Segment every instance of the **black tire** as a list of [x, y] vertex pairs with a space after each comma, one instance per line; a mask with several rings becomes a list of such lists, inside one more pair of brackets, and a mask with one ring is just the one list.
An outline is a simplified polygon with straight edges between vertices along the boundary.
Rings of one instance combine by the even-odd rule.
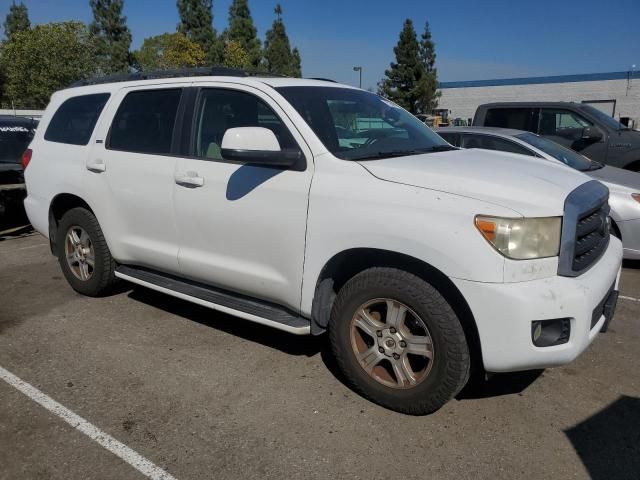
[[[360, 273], [348, 281], [339, 292], [332, 310], [329, 327], [330, 346], [338, 366], [351, 388], [364, 397], [386, 408], [410, 415], [424, 415], [436, 411], [456, 395], [468, 382], [470, 371], [470, 355], [462, 325], [451, 307], [442, 295], [431, 285], [413, 274], [393, 268], [371, 268]], [[351, 345], [351, 320], [359, 307], [369, 301], [378, 298], [388, 298], [401, 302], [418, 315], [427, 327], [433, 342], [434, 355], [431, 369], [423, 380], [411, 388], [400, 389], [387, 386], [377, 381], [362, 368]]]
[[[84, 295], [95, 297], [107, 294], [111, 289], [117, 280], [114, 273], [116, 264], [111, 254], [99, 224], [93, 213], [84, 208], [78, 207], [70, 210], [65, 213], [59, 223], [56, 236], [56, 245], [58, 260], [64, 275], [68, 282], [75, 291]], [[66, 237], [69, 229], [76, 226], [81, 227], [88, 235], [91, 241], [94, 255], [94, 264], [92, 274], [88, 280], [81, 280], [73, 273], [66, 257], [65, 246]]]

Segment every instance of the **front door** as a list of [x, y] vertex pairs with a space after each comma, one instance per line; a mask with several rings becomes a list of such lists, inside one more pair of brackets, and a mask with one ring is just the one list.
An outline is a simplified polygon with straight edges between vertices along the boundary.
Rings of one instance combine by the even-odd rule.
[[[270, 97], [253, 88], [229, 84], [220, 84], [199, 90], [195, 106], [190, 156], [178, 160], [174, 190], [176, 220], [181, 241], [179, 261], [182, 274], [189, 278], [286, 306], [294, 310], [299, 309], [304, 258], [308, 199], [313, 170], [312, 154], [289, 119]], [[227, 128], [257, 126], [269, 128], [275, 133], [282, 149], [301, 148], [306, 158], [304, 164], [295, 169], [288, 169], [233, 163], [223, 160], [221, 153], [222, 139]]]
[[[578, 113], [571, 110], [554, 108], [542, 108], [540, 115], [539, 134], [555, 142], [580, 153], [593, 160], [602, 162], [606, 162], [607, 146], [607, 132], [596, 126], [589, 120]], [[583, 130], [587, 127], [592, 127], [601, 131], [602, 135], [602, 139], [598, 141], [587, 140], [583, 139]]]

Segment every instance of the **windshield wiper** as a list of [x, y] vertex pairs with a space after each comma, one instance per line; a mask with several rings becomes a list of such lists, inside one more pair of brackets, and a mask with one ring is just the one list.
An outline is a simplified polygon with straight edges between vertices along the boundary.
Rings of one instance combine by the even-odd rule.
[[431, 147], [419, 149], [402, 150], [383, 152], [379, 152], [351, 158], [350, 160], [358, 161], [363, 160], [368, 160], [408, 156], [436, 152], [440, 152], [452, 150], [457, 150], [458, 148], [448, 145], [437, 145]]

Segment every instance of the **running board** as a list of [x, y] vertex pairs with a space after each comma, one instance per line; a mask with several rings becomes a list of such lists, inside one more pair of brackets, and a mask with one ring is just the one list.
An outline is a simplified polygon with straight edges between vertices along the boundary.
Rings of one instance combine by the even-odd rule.
[[310, 321], [283, 308], [273, 304], [225, 291], [200, 283], [139, 267], [125, 266], [116, 267], [115, 276], [124, 280], [194, 303], [228, 314], [291, 333], [298, 335], [310, 335]]

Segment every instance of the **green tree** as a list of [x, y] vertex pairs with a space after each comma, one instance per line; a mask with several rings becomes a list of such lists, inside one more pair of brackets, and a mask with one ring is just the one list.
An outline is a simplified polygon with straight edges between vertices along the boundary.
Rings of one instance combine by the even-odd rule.
[[241, 45], [239, 41], [233, 40], [228, 40], [225, 46], [223, 58], [223, 64], [228, 67], [245, 69], [250, 66], [250, 59], [248, 54]]
[[282, 7], [278, 4], [274, 11], [276, 18], [273, 23], [271, 29], [266, 32], [264, 47], [264, 64], [268, 72], [288, 76], [300, 76], [300, 58], [299, 51], [295, 50], [297, 54], [297, 59], [292, 52], [289, 39], [282, 18]]
[[188, 38], [182, 33], [177, 32], [172, 34], [167, 33], [151, 37], [145, 39], [140, 49], [134, 53], [135, 62], [140, 69], [144, 71], [184, 68], [202, 66], [205, 62], [206, 55], [201, 46]]
[[90, 4], [93, 14], [94, 20], [90, 26], [90, 32], [94, 35], [96, 44], [99, 65], [103, 73], [110, 74], [128, 71], [131, 63], [130, 53], [131, 33], [126, 24], [126, 17], [122, 16], [123, 0], [90, 0]]
[[379, 93], [414, 114], [423, 112], [425, 107], [425, 100], [424, 96], [427, 85], [425, 68], [420, 57], [420, 47], [412, 21], [407, 19], [400, 34], [399, 40], [394, 50], [396, 61], [390, 64], [390, 68], [385, 71], [385, 77], [379, 85]]
[[7, 39], [9, 39], [17, 32], [25, 31], [30, 29], [30, 20], [29, 20], [27, 7], [21, 2], [17, 6], [14, 0], [10, 7], [4, 23], [4, 29]]
[[425, 74], [420, 84], [420, 88], [424, 99], [421, 101], [420, 109], [423, 113], [427, 113], [437, 108], [440, 95], [440, 91], [438, 91], [437, 69], [435, 67], [436, 60], [435, 45], [432, 39], [432, 35], [430, 30], [429, 23], [425, 21], [425, 29], [421, 36], [419, 48], [420, 48], [420, 58], [425, 70]]
[[18, 108], [44, 108], [53, 92], [67, 87], [73, 82], [96, 74], [95, 45], [86, 25], [81, 22], [72, 21], [37, 25], [32, 29], [14, 34], [9, 41], [3, 43], [0, 54], [2, 71], [6, 74], [5, 100]]
[[227, 47], [229, 40], [238, 42], [249, 58], [249, 64], [255, 68], [259, 67], [262, 60], [261, 43], [257, 36], [257, 31], [252, 18], [248, 4], [248, 0], [234, 0], [229, 8], [229, 24], [228, 29], [224, 32], [225, 44]]
[[213, 27], [213, 23], [212, 0], [177, 0], [177, 6], [180, 18], [180, 22], [177, 26], [177, 30], [193, 42], [199, 45], [205, 53], [206, 57], [206, 62], [210, 64], [219, 64], [222, 59], [222, 46]]
[[297, 48], [293, 48], [292, 53], [292, 76], [297, 77], [302, 77], [301, 58], [300, 53], [298, 49]]

